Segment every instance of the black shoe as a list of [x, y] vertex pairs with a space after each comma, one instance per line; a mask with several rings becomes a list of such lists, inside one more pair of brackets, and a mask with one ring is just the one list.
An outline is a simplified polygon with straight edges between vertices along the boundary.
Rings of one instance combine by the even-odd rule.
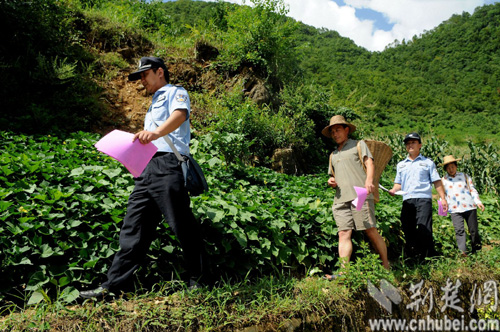
[[79, 294], [80, 297], [86, 299], [100, 299], [104, 298], [108, 293], [109, 295], [109, 290], [105, 288], [101, 287], [99, 287], [93, 290], [81, 291]]

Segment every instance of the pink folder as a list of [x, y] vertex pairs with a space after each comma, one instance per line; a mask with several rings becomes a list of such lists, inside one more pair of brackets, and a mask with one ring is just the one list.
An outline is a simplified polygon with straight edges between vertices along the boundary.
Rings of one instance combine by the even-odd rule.
[[438, 215], [443, 216], [447, 216], [447, 212], [444, 208], [442, 204], [441, 200], [438, 200]]
[[138, 139], [133, 141], [134, 134], [118, 130], [114, 130], [101, 138], [95, 145], [98, 150], [112, 157], [124, 165], [134, 177], [140, 176], [148, 163], [156, 152], [157, 148], [153, 143], [141, 144]]
[[352, 201], [352, 205], [356, 207], [356, 210], [360, 211], [367, 197], [367, 191], [365, 188], [361, 187], [354, 186], [354, 188], [357, 194], [357, 197]]

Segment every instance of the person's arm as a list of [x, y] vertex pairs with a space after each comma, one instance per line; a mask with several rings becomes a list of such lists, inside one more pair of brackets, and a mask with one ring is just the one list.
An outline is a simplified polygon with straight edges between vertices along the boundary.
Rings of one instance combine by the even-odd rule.
[[444, 211], [448, 211], [448, 203], [447, 203], [445, 191], [441, 179], [438, 180], [433, 182], [434, 185], [439, 195], [440, 196]]
[[332, 160], [333, 152], [329, 157], [329, 166], [328, 173], [330, 177], [327, 182], [327, 184], [333, 188], [336, 188], [337, 186], [337, 182], [336, 184], [334, 170], [332, 164]]
[[484, 212], [485, 207], [484, 206], [481, 201], [479, 197], [479, 194], [474, 185], [471, 177], [464, 174], [466, 182], [468, 182], [468, 186], [472, 197], [474, 201], [474, 202], [480, 210]]
[[187, 118], [187, 110], [183, 109], [176, 109], [168, 118], [163, 124], [158, 127], [153, 131], [142, 130], [134, 135], [133, 142], [137, 139], [143, 144], [146, 144], [150, 142], [166, 135], [174, 131], [181, 126], [181, 125]]
[[392, 189], [389, 190], [389, 194], [393, 196], [394, 196], [397, 191], [401, 190], [402, 187], [401, 184], [395, 183]]
[[374, 180], [373, 182], [374, 176], [375, 168], [373, 159], [368, 157], [369, 156], [364, 156], [364, 160], [363, 160], [366, 167], [366, 172], [367, 176], [365, 182], [365, 187], [367, 191], [368, 195], [369, 194], [375, 191]]

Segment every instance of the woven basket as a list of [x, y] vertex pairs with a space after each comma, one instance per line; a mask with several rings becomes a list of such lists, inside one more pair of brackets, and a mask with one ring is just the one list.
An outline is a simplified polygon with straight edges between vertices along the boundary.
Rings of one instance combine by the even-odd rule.
[[[393, 153], [390, 147], [386, 144], [382, 142], [373, 140], [364, 140], [370, 151], [374, 159], [374, 180], [375, 192], [373, 193], [375, 202], [379, 202], [379, 183], [381, 175], [391, 158]], [[363, 162], [363, 167], [365, 167], [364, 164]]]

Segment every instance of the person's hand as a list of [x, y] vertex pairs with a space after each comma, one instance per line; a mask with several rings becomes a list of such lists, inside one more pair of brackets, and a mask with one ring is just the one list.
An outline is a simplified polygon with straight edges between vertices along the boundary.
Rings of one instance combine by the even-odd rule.
[[443, 208], [443, 211], [448, 211], [448, 204], [446, 200], [447, 199], [441, 199], [441, 203]]
[[481, 211], [482, 212], [484, 212], [485, 208], [483, 204], [482, 203], [478, 203], [477, 206]]
[[375, 190], [375, 186], [373, 185], [373, 181], [371, 181], [367, 179], [365, 182], [365, 189], [367, 190], [367, 194], [373, 193]]
[[334, 177], [330, 177], [328, 180], [328, 185], [332, 187], [332, 188], [336, 188], [337, 186], [337, 184]]
[[137, 138], [143, 144], [145, 144], [150, 143], [150, 142], [159, 138], [159, 136], [157, 133], [150, 131], [143, 130], [135, 134], [133, 140], [134, 142]]
[[391, 196], [395, 196], [397, 192], [401, 190], [402, 188], [401, 184], [395, 183], [393, 186], [388, 192]]

